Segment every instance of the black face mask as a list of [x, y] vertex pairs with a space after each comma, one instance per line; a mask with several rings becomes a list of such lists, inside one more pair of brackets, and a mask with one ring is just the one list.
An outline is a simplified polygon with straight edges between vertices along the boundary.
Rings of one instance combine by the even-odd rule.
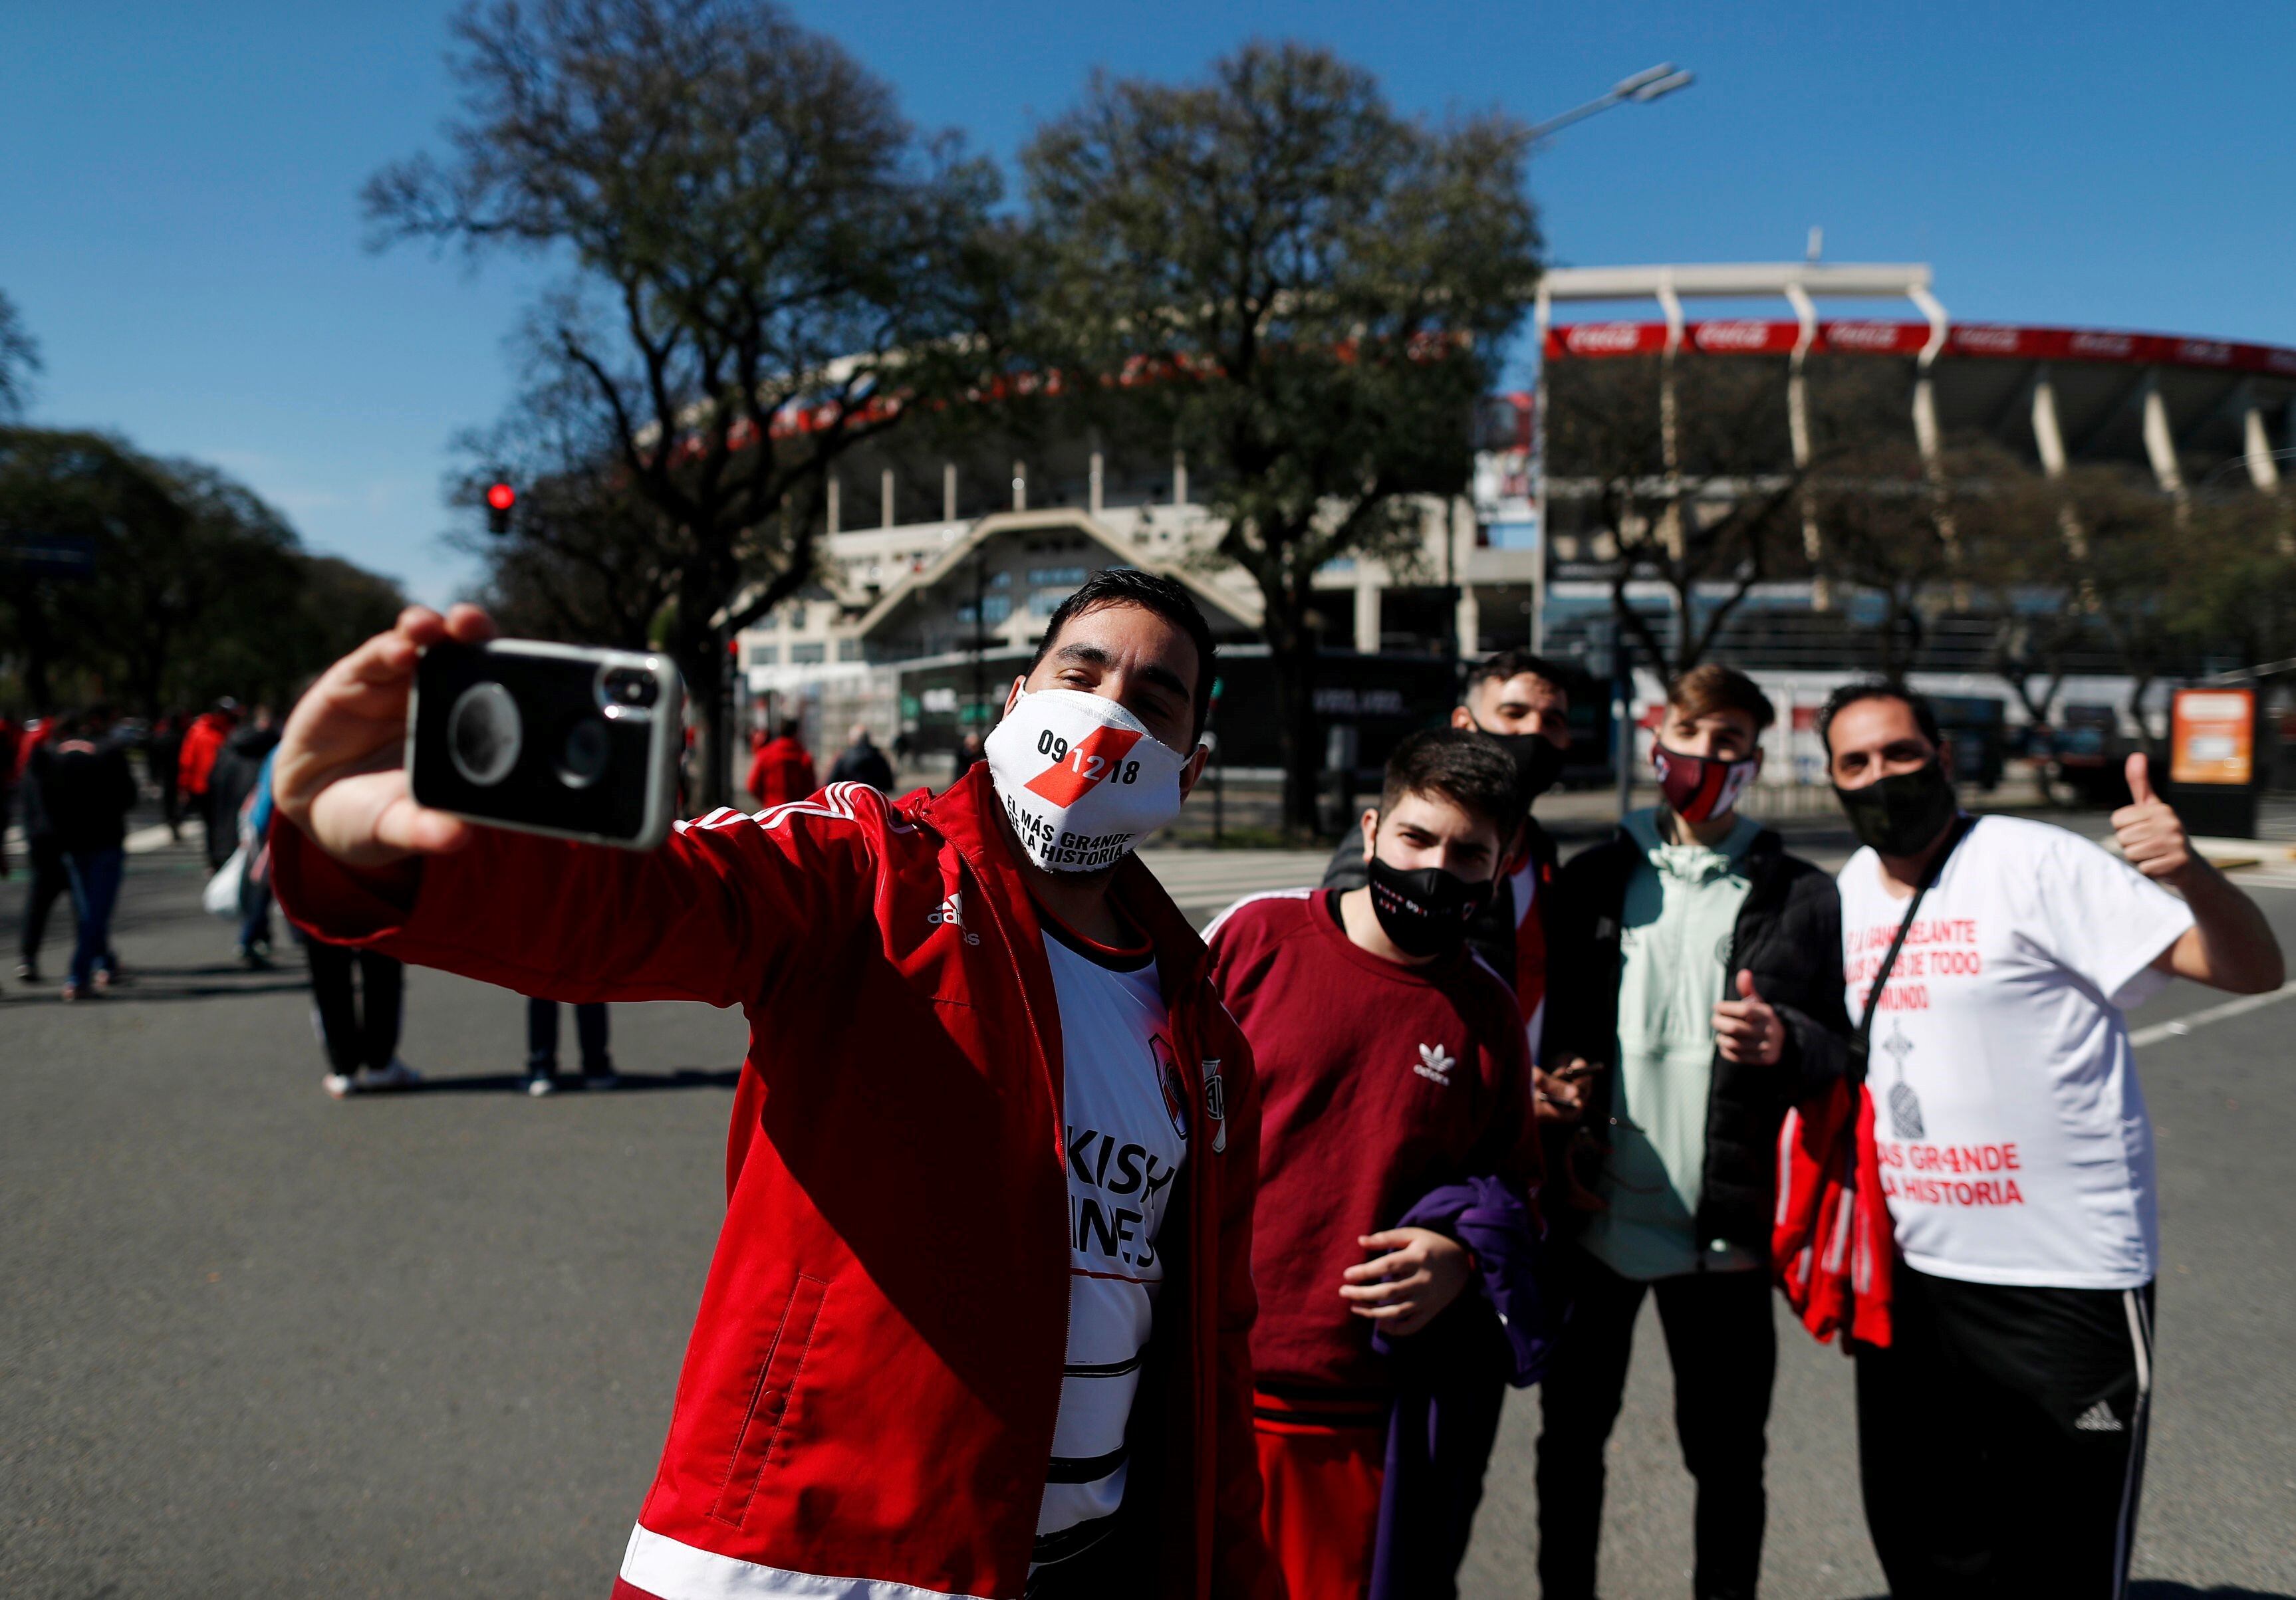
[[1519, 789], [1526, 807], [1559, 780], [1566, 754], [1542, 734], [1503, 733], [1486, 729], [1478, 722], [1475, 730], [1496, 743], [1513, 763], [1517, 774]]
[[1933, 841], [1952, 821], [1959, 811], [1957, 798], [1939, 761], [1933, 758], [1919, 769], [1886, 777], [1856, 790], [1835, 787], [1835, 793], [1858, 840], [1882, 855], [1902, 858], [1913, 856]]
[[1420, 957], [1441, 956], [1456, 951], [1464, 942], [1468, 924], [1489, 900], [1495, 886], [1490, 881], [1472, 884], [1440, 867], [1406, 871], [1390, 866], [1374, 855], [1366, 867], [1374, 916], [1389, 939], [1406, 954]]

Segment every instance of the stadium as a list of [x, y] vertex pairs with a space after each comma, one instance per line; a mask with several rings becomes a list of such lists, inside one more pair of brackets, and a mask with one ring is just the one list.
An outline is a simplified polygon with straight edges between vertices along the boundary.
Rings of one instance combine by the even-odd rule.
[[[1982, 440], [2047, 477], [2112, 465], [2177, 498], [2228, 485], [2275, 491], [2296, 437], [2296, 349], [2171, 334], [1953, 321], [1926, 265], [1806, 263], [1554, 269], [1536, 291], [1538, 391], [1494, 396], [1480, 416], [1472, 493], [1423, 507], [1420, 559], [1408, 564], [1335, 561], [1316, 581], [1329, 600], [1321, 714], [1365, 763], [1445, 698], [1459, 657], [1524, 645], [1578, 664], [1593, 687], [1614, 673], [1617, 595], [1649, 615], [1680, 610], [1681, 592], [1628, 573], [1590, 513], [1596, 489], [1555, 437], [1588, 384], [1639, 367], [1652, 376], [1652, 440], [1698, 432], [1699, 374], [1726, 374], [1753, 443], [1782, 469], [1808, 457], [1833, 395], [1879, 396], [1878, 429], [1931, 461], [1959, 440]], [[1092, 437], [979, 439], [929, 447], [898, 435], [849, 454], [830, 488], [820, 583], [740, 640], [751, 693], [831, 729], [862, 720], [937, 749], [980, 722], [1058, 600], [1099, 567], [1125, 563], [1172, 573], [1196, 590], [1228, 657], [1225, 755], [1248, 771], [1273, 763], [1273, 731], [1256, 714], [1264, 665], [1254, 586], [1213, 554], [1221, 529], [1182, 456], [1146, 454]], [[1836, 682], [1874, 667], [1870, 618], [1857, 594], [1828, 595], [1814, 528], [1802, 561], [1782, 560], [1733, 612], [1712, 652], [1755, 672], [1786, 711], [1771, 777], [1816, 776], [1808, 713]], [[1928, 621], [1910, 677], [1950, 701], [1992, 747], [2032, 715], [1991, 668], [1997, 621], [1957, 613], [1948, 599]], [[2043, 709], [2052, 722], [2128, 727], [2130, 682], [2107, 654], [2076, 655]], [[1705, 496], [1760, 492], [1763, 462], [1706, 478]], [[1612, 747], [1599, 692], [1586, 695], [1581, 752]], [[1631, 697], [1638, 710], [1660, 698], [1656, 676], [1637, 662]]]

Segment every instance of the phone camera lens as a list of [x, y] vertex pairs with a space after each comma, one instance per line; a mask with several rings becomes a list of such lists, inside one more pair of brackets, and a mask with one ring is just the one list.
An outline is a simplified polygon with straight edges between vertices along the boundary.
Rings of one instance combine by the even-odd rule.
[[558, 766], [558, 776], [569, 788], [585, 788], [603, 776], [610, 762], [611, 747], [606, 723], [596, 718], [586, 717], [570, 726], [562, 743]]
[[515, 700], [501, 682], [488, 682], [470, 686], [458, 697], [449, 714], [447, 732], [450, 760], [459, 774], [474, 787], [493, 787], [507, 778], [517, 763], [522, 743], [522, 724]]
[[606, 673], [604, 682], [605, 698], [609, 704], [632, 708], [647, 707], [655, 704], [659, 697], [659, 686], [652, 674], [640, 668], [617, 667]]

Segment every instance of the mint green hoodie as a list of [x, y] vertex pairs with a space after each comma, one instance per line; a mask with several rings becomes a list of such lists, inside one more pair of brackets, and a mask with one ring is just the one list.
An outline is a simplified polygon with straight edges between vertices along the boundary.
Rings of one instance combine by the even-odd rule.
[[1585, 1237], [1586, 1247], [1620, 1275], [1642, 1281], [1702, 1269], [1749, 1268], [1757, 1264], [1741, 1250], [1708, 1248], [1693, 1236], [1693, 1219], [1702, 1183], [1714, 1049], [1712, 1009], [1731, 993], [1728, 965], [1738, 914], [1750, 887], [1742, 860], [1760, 825], [1742, 815], [1717, 846], [1664, 843], [1654, 808], [1629, 813], [1623, 829], [1644, 854], [1627, 885], [1622, 911], [1618, 1061], [1613, 1065], [1612, 1125], [1603, 1132], [1612, 1147], [1598, 1190], [1608, 1209], [1595, 1213]]

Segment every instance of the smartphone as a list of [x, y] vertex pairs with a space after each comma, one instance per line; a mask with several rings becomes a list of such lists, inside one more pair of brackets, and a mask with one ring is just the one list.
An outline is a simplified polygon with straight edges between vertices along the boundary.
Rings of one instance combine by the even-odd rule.
[[408, 717], [406, 754], [411, 791], [416, 803], [487, 825], [637, 850], [652, 849], [665, 838], [675, 810], [676, 763], [682, 743], [683, 682], [673, 663], [658, 655], [523, 641], [498, 641], [478, 646], [446, 641], [426, 648], [418, 664]]

